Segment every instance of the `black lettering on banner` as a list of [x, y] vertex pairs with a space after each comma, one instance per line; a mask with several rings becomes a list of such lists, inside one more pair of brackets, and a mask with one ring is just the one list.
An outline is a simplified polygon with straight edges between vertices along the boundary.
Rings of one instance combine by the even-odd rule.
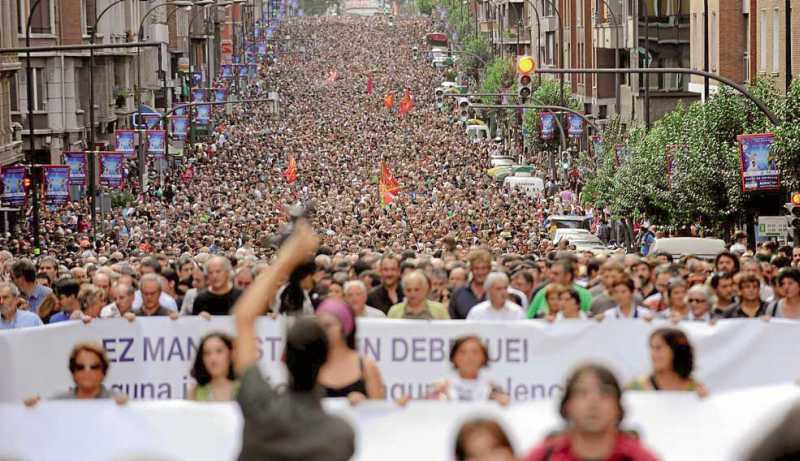
[[[113, 363], [120, 362], [133, 362], [134, 358], [129, 355], [134, 341], [133, 337], [128, 337], [126, 338], [103, 338], [101, 342], [104, 349], [109, 357], [109, 361]], [[118, 357], [117, 355], [118, 350], [117, 348], [117, 343], [120, 343], [122, 348]]]
[[143, 362], [152, 361], [164, 361], [164, 337], [152, 338], [145, 336], [143, 338]]
[[392, 338], [392, 361], [404, 361], [408, 355], [408, 346], [404, 338], [394, 337], [396, 338]]

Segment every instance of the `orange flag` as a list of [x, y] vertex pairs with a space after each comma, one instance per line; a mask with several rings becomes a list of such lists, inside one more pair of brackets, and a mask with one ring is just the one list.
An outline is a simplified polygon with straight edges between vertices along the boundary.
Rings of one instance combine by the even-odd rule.
[[289, 156], [289, 163], [287, 169], [282, 173], [288, 183], [291, 184], [295, 182], [297, 178], [297, 165], [295, 160], [293, 156]]
[[399, 107], [398, 115], [403, 116], [410, 111], [413, 107], [413, 99], [409, 91], [406, 92], [401, 100]]
[[387, 206], [392, 203], [392, 202], [401, 189], [399, 182], [393, 177], [387, 165], [381, 162], [381, 174], [379, 184], [379, 190], [381, 205], [383, 207]]
[[394, 104], [394, 95], [390, 93], [391, 94], [386, 95], [384, 99], [384, 107], [388, 109], [392, 108]]

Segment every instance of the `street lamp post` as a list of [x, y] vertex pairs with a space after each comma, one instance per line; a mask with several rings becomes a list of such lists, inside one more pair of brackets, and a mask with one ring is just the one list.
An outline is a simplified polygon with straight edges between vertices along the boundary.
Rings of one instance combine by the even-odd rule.
[[[30, 49], [26, 53], [26, 84], [29, 138], [29, 152], [27, 160], [28, 165], [34, 163], [35, 144], [34, 139], [33, 104], [34, 93]], [[38, 252], [40, 247], [39, 232], [39, 207], [38, 178], [36, 174], [32, 174], [31, 182], [33, 211], [32, 223], [33, 231], [33, 244], [34, 252]], [[32, 17], [41, 0], [34, 0], [34, 3], [31, 5], [26, 23], [26, 48], [30, 48], [30, 30]]]
[[[88, 189], [91, 209], [91, 225], [93, 242], [96, 242], [96, 230], [97, 226], [96, 205], [97, 194], [96, 177], [95, 123], [94, 94], [94, 74], [95, 58], [94, 48], [90, 48], [89, 87], [89, 121], [90, 127], [88, 135], [88, 147], [87, 152], [89, 164], [89, 185]], [[97, 26], [100, 20], [111, 8], [127, 0], [116, 0], [105, 8], [100, 14], [96, 16], [90, 30], [90, 44], [94, 45], [96, 40]]]
[[[142, 90], [141, 83], [141, 48], [137, 49], [137, 84], [135, 96], [137, 129], [139, 139], [137, 156], [139, 165], [140, 188], [144, 199], [146, 190], [145, 185], [146, 176], [145, 172], [146, 166], [146, 160], [144, 151], [143, 132], [141, 128], [141, 94]], [[156, 5], [149, 9], [143, 16], [139, 25], [137, 38], [141, 39], [144, 34], [144, 24], [148, 16], [153, 13], [156, 9], [166, 6], [187, 7], [193, 6], [192, 2], [184, 0], [176, 0]]]

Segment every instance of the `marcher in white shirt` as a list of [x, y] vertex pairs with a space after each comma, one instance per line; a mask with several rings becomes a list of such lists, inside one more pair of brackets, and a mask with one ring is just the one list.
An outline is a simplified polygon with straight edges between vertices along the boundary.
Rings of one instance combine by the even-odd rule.
[[488, 299], [474, 306], [469, 312], [466, 318], [468, 320], [521, 320], [527, 317], [520, 306], [512, 302], [507, 300], [507, 292], [509, 284], [509, 280], [507, 275], [501, 272], [492, 272], [486, 278], [484, 284], [484, 288], [487, 294]]
[[617, 305], [604, 313], [602, 318], [615, 320], [622, 319], [639, 319], [652, 318], [652, 314], [650, 310], [644, 307], [635, 305], [635, 283], [630, 277], [625, 276], [615, 282], [612, 288], [612, 296]]
[[345, 283], [343, 287], [344, 297], [345, 302], [349, 305], [352, 310], [355, 317], [380, 318], [387, 319], [386, 315], [380, 310], [371, 306], [366, 305], [368, 296], [366, 286], [362, 280], [350, 280]]

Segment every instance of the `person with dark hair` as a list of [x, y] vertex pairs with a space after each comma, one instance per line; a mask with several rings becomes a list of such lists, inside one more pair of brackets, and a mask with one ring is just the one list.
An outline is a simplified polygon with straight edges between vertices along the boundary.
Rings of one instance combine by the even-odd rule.
[[310, 296], [310, 292], [314, 289], [314, 274], [316, 270], [316, 265], [311, 259], [298, 266], [292, 271], [288, 278], [288, 282], [278, 291], [277, 297], [274, 305], [272, 308], [273, 312], [290, 316], [307, 315], [313, 315], [314, 309]]
[[776, 278], [776, 282], [780, 289], [782, 297], [770, 308], [770, 315], [777, 318], [800, 319], [800, 269], [787, 267], [780, 270]]
[[727, 251], [724, 251], [716, 256], [714, 265], [715, 271], [720, 272], [726, 272], [734, 275], [740, 271], [740, 265], [739, 258], [735, 255]]
[[54, 292], [57, 298], [60, 311], [50, 317], [49, 323], [51, 324], [72, 319], [81, 319], [80, 312], [81, 308], [78, 296], [80, 289], [79, 283], [74, 279], [62, 279], [57, 281], [54, 288]]
[[26, 299], [30, 311], [37, 315], [38, 309], [43, 300], [52, 293], [51, 289], [37, 283], [36, 267], [29, 260], [17, 260], [11, 267], [11, 278], [13, 283], [18, 287], [21, 294]]
[[370, 358], [361, 356], [356, 349], [356, 323], [352, 311], [343, 301], [336, 299], [325, 299], [316, 311], [316, 315], [328, 338], [328, 357], [319, 374], [318, 382], [323, 387], [326, 397], [345, 397], [354, 405], [366, 399], [384, 399], [385, 393], [381, 373], [376, 363]]
[[235, 399], [240, 384], [236, 378], [233, 365], [233, 341], [227, 334], [217, 332], [213, 332], [206, 335], [201, 339], [191, 372], [192, 376], [198, 384], [191, 389], [187, 398], [196, 401], [229, 401]]
[[544, 440], [540, 445], [533, 449], [523, 461], [576, 461], [587, 460], [618, 461], [622, 460], [635, 461], [656, 461], [656, 457], [642, 445], [638, 438], [622, 431], [619, 426], [624, 417], [624, 410], [621, 399], [622, 390], [616, 378], [611, 371], [600, 365], [589, 364], [578, 368], [567, 379], [560, 404], [560, 414], [566, 424], [565, 430]]
[[400, 260], [396, 255], [390, 253], [383, 256], [379, 263], [380, 284], [369, 292], [368, 297], [367, 304], [380, 310], [386, 314], [392, 306], [404, 301], [405, 297], [400, 281], [401, 277]]
[[493, 400], [503, 405], [507, 405], [510, 401], [509, 396], [499, 387], [486, 378], [480, 376], [480, 370], [489, 364], [488, 350], [478, 336], [469, 335], [458, 338], [453, 342], [450, 353], [450, 360], [455, 372], [440, 382], [436, 383], [434, 390], [426, 398], [433, 399], [464, 402]]
[[652, 316], [651, 311], [645, 307], [636, 304], [635, 293], [635, 283], [633, 279], [626, 275], [614, 281], [612, 288], [612, 297], [617, 305], [611, 309], [598, 315], [599, 319], [607, 318], [616, 320], [619, 319], [644, 319]]
[[734, 282], [734, 274], [729, 272], [716, 272], [710, 277], [709, 282], [710, 287], [715, 291], [716, 298], [716, 302], [711, 313], [717, 317], [726, 317], [738, 307], [739, 301], [736, 295], [736, 286]]
[[761, 285], [759, 279], [756, 275], [742, 271], [735, 277], [735, 281], [740, 297], [740, 301], [736, 307], [727, 313], [727, 318], [752, 318], [765, 316], [767, 313], [767, 303], [761, 299], [760, 292]]
[[669, 391], [691, 391], [696, 392], [701, 396], [705, 396], [708, 392], [703, 384], [693, 379], [692, 374], [694, 367], [694, 350], [688, 338], [684, 332], [675, 328], [661, 328], [652, 332], [649, 339], [650, 355], [653, 370], [651, 374], [642, 377], [628, 384], [627, 388], [632, 390]]
[[497, 421], [485, 418], [476, 418], [464, 422], [457, 433], [455, 445], [455, 461], [515, 461], [514, 449], [507, 434]]
[[[127, 403], [127, 396], [111, 391], [102, 384], [107, 374], [110, 364], [110, 360], [101, 344], [92, 342], [79, 342], [73, 348], [69, 357], [69, 369], [75, 385], [74, 389], [55, 395], [53, 399], [60, 400], [109, 399], [113, 399], [119, 404]], [[25, 406], [35, 406], [41, 399], [38, 395], [24, 400]]]
[[564, 289], [560, 294], [560, 311], [555, 315], [554, 320], [573, 319], [588, 319], [588, 314], [580, 309], [580, 297], [577, 291], [572, 288]]
[[[577, 291], [581, 300], [580, 306], [582, 311], [588, 312], [592, 303], [592, 295], [587, 289], [575, 283], [575, 264], [571, 259], [563, 258], [554, 262], [550, 269], [550, 283], [560, 284], [566, 287], [571, 287]], [[548, 313], [548, 306], [545, 294], [545, 290], [539, 290], [536, 294], [531, 302], [526, 316], [531, 319]]]
[[280, 394], [274, 390], [258, 368], [259, 351], [255, 326], [257, 319], [267, 311], [270, 300], [275, 298], [281, 283], [299, 266], [310, 259], [318, 248], [319, 240], [305, 220], [300, 220], [295, 224], [293, 233], [280, 249], [274, 262], [267, 270], [263, 271], [237, 301], [233, 311], [237, 334], [234, 350], [234, 367], [241, 380], [237, 401], [242, 411], [244, 423], [240, 461], [270, 460], [291, 461], [347, 461], [355, 453], [355, 434], [350, 425], [343, 419], [326, 414], [320, 403], [319, 395], [316, 391], [320, 370], [328, 359], [327, 335], [316, 320], [304, 318], [296, 319], [287, 332], [283, 358], [289, 373], [289, 392]]

